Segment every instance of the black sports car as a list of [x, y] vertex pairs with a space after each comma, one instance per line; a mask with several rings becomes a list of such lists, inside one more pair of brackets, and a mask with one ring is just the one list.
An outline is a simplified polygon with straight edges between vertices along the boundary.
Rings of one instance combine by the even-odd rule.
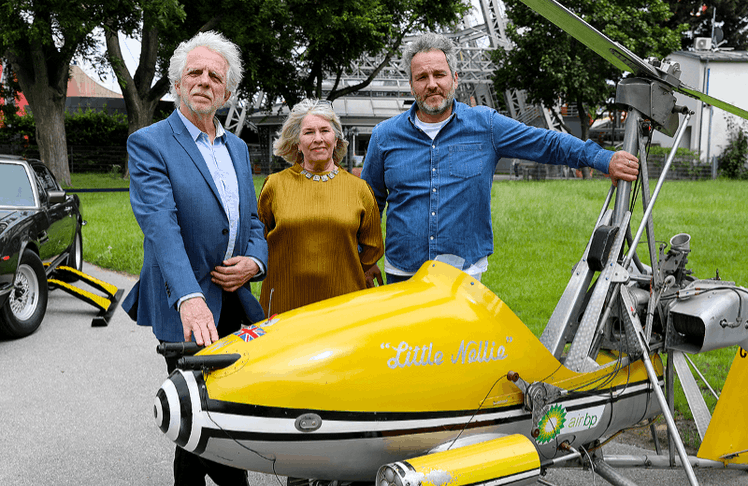
[[8, 155], [0, 155], [0, 333], [10, 337], [24, 337], [34, 332], [40, 325], [45, 314], [49, 289], [47, 278], [61, 264], [78, 270], [82, 269], [82, 244], [81, 227], [86, 223], [82, 220], [78, 195], [66, 195], [50, 171], [39, 160], [30, 160]]

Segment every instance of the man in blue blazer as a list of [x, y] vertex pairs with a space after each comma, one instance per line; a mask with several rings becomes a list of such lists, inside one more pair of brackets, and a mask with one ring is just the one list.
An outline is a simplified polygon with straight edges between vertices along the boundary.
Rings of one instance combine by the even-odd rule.
[[[259, 220], [247, 146], [236, 136], [225, 131], [214, 115], [235, 90], [241, 78], [241, 59], [237, 47], [219, 34], [206, 31], [179, 45], [170, 61], [169, 76], [178, 109], [167, 119], [133, 133], [128, 140], [131, 206], [144, 235], [144, 261], [139, 280], [121, 305], [140, 325], [151, 326], [156, 337], [162, 342], [191, 341], [204, 346], [240, 329], [242, 322], [255, 322], [264, 319], [263, 310], [251, 292], [248, 282], [263, 279], [268, 252], [262, 224]], [[206, 473], [218, 484], [246, 484], [246, 473], [201, 459], [177, 447], [174, 466], [176, 484], [203, 484]], [[167, 359], [167, 367], [170, 373], [176, 364]]]

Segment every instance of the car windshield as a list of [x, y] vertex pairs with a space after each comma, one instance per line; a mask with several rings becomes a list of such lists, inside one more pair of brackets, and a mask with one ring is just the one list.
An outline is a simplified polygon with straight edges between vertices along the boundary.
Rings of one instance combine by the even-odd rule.
[[16, 164], [0, 164], [0, 206], [25, 207], [31, 207], [35, 206], [34, 195], [30, 180], [27, 173], [22, 165]]

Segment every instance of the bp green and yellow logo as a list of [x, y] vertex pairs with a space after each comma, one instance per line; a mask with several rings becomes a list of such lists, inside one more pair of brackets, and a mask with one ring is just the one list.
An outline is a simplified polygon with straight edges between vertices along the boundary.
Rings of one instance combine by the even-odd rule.
[[542, 417], [538, 425], [539, 434], [536, 440], [539, 444], [543, 444], [549, 442], [557, 436], [559, 435], [566, 421], [566, 410], [562, 405], [556, 404], [550, 408], [548, 412]]
[[539, 434], [536, 439], [537, 443], [542, 444], [548, 443], [562, 433], [574, 433], [589, 430], [598, 426], [606, 408], [604, 405], [579, 410], [569, 411], [562, 405], [556, 403], [546, 412], [540, 420], [538, 426]]

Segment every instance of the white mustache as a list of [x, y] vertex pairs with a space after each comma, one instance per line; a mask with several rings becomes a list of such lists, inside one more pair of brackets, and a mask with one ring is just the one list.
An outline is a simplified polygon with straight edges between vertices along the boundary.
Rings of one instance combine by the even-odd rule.
[[199, 89], [195, 89], [190, 93], [193, 95], [199, 95], [204, 96], [212, 100], [212, 97], [210, 92], [208, 91], [203, 91]]

